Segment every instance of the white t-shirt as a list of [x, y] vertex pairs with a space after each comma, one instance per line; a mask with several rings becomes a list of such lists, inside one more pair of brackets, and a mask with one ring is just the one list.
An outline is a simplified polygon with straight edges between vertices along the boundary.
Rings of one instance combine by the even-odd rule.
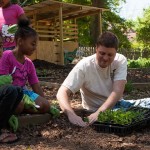
[[100, 107], [110, 94], [112, 91], [113, 81], [120, 80], [126, 80], [127, 72], [127, 59], [121, 54], [117, 53], [111, 65], [106, 68], [101, 68], [96, 62], [96, 54], [90, 56], [83, 59], [74, 67], [65, 80], [62, 85], [66, 87], [72, 91], [74, 93], [80, 90], [81, 95], [82, 99], [82, 107], [90, 111], [95, 111]]

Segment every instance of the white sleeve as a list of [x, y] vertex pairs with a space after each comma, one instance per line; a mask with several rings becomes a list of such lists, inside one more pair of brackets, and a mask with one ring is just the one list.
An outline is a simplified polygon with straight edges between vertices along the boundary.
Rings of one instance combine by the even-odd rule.
[[118, 66], [116, 70], [115, 71], [114, 77], [114, 81], [117, 80], [126, 80], [127, 76], [127, 59], [124, 57], [122, 57], [121, 60], [118, 61]]

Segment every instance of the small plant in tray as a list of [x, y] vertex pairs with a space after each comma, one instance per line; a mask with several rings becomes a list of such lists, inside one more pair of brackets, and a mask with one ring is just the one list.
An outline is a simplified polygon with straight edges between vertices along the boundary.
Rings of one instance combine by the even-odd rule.
[[144, 120], [144, 115], [146, 112], [146, 110], [136, 109], [132, 109], [134, 108], [127, 110], [121, 109], [115, 110], [117, 111], [109, 110], [104, 111], [106, 112], [101, 112], [98, 117], [98, 122], [103, 123], [108, 123], [122, 125], [128, 125], [142, 120], [143, 118]]
[[150, 109], [138, 107], [132, 107], [127, 110], [123, 109], [119, 109], [115, 111], [113, 110], [107, 110], [104, 112], [102, 112], [99, 114], [97, 122], [93, 123], [93, 128], [99, 132], [112, 133], [114, 133], [120, 135], [126, 135], [130, 133], [134, 130], [140, 129], [140, 128], [144, 127], [150, 123]]

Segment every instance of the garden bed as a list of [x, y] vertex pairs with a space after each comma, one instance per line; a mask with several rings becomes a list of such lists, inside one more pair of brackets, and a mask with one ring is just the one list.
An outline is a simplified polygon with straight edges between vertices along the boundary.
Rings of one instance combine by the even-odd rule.
[[[74, 64], [69, 64], [64, 66], [58, 65], [44, 61], [40, 60], [36, 60], [35, 59], [34, 64], [37, 70], [37, 72], [39, 79], [46, 81], [61, 83], [62, 83], [65, 78], [66, 78], [68, 74], [72, 69], [74, 66]], [[128, 69], [127, 80], [132, 82], [133, 83], [150, 83], [150, 68], [136, 69], [138, 68], [130, 68]]]
[[[20, 128], [17, 133], [20, 138], [19, 142], [9, 145], [5, 144], [5, 145], [0, 144], [0, 150], [132, 150], [150, 150], [150, 126], [145, 127], [132, 132], [132, 133], [127, 135], [123, 137], [112, 133], [104, 133], [95, 131], [93, 128], [89, 127], [84, 128], [73, 125], [69, 122], [67, 117], [62, 113], [60, 118], [49, 120], [49, 122], [41, 125], [35, 125], [27, 127]], [[45, 62], [40, 61], [41, 63], [34, 61], [36, 68], [39, 68], [52, 70], [50, 77], [57, 77], [58, 82], [53, 78], [51, 82], [61, 83], [73, 67], [73, 65], [63, 66], [56, 65]], [[150, 89], [137, 89], [132, 91], [132, 93], [125, 93], [124, 96], [125, 99], [136, 99], [148, 97], [150, 96]], [[43, 85], [42, 87], [47, 99], [51, 102], [56, 102], [56, 94], [58, 90], [58, 87], [50, 87]], [[75, 93], [77, 94], [72, 95], [72, 99], [71, 104], [74, 109], [81, 107], [81, 98], [79, 92]], [[80, 111], [76, 112], [81, 115]]]

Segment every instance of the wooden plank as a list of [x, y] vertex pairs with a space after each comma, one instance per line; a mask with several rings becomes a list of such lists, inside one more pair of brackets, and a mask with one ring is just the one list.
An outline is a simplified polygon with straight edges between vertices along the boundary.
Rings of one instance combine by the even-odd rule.
[[39, 37], [41, 37], [45, 38], [43, 37], [48, 38], [54, 38], [56, 36], [52, 35], [45, 35], [39, 34]]
[[71, 16], [72, 15], [68, 16], [64, 16], [63, 20], [64, 18], [64, 20], [68, 20], [76, 18], [77, 19], [78, 18], [82, 18], [82, 17], [95, 15], [100, 13], [100, 10], [98, 10], [94, 11], [81, 12], [78, 14], [74, 14]]
[[61, 6], [59, 10], [59, 14], [60, 28], [60, 56], [61, 56], [60, 60], [60, 64], [63, 65], [64, 65], [64, 55], [63, 42], [63, 37], [64, 39], [63, 34], [63, 17], [62, 19], [63, 15], [62, 12], [62, 8]]
[[40, 29], [40, 28], [43, 29], [47, 29], [47, 30], [52, 28], [48, 26], [36, 26], [38, 25], [34, 26], [35, 28]]
[[50, 62], [54, 62], [55, 57], [54, 52], [55, 47], [55, 43], [50, 41], [39, 41], [37, 52], [37, 59], [44, 60]]
[[[41, 33], [54, 34], [60, 34], [60, 31], [56, 31], [42, 30], [36, 30], [36, 32]], [[65, 31], [62, 33], [67, 34], [77, 34], [77, 31], [76, 33], [77, 30], [72, 30], [68, 31], [69, 29]]]
[[39, 9], [33, 8], [35, 7], [31, 5], [30, 8], [32, 8], [32, 12], [31, 10], [25, 10], [25, 12], [26, 16], [30, 16], [36, 14], [36, 15], [48, 12], [50, 12], [54, 11], [59, 10], [60, 5], [58, 4], [53, 4], [49, 6], [50, 5], [48, 5], [44, 7], [38, 8]]
[[58, 31], [54, 31], [44, 30], [35, 30], [39, 33], [45, 33], [49, 34], [49, 33], [53, 34], [57, 34], [61, 32]]

